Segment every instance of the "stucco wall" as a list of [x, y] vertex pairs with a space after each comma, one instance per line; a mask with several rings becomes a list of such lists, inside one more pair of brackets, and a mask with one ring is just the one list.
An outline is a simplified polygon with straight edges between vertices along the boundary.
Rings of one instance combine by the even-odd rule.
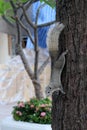
[[8, 53], [8, 35], [4, 33], [0, 33], [0, 64], [2, 64], [6, 63], [9, 59], [10, 57]]

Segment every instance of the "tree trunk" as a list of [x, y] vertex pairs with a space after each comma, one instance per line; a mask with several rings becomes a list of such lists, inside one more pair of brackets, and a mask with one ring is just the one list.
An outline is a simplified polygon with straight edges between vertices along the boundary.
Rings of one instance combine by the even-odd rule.
[[60, 37], [59, 42], [59, 50], [61, 54], [64, 50], [68, 49], [68, 53], [66, 57], [66, 65], [63, 71], [62, 76], [62, 81], [64, 89], [66, 94], [64, 96], [60, 91], [59, 94], [56, 92], [54, 92], [52, 97], [53, 99], [52, 118], [52, 130], [87, 130], [87, 0], [60, 0], [62, 1], [57, 1], [57, 21], [63, 22], [65, 26], [66, 26]]
[[22, 48], [19, 44], [16, 44], [16, 50], [17, 52], [20, 56], [24, 65], [26, 71], [28, 75], [31, 79], [34, 86], [36, 98], [38, 99], [42, 99], [44, 97], [43, 94], [41, 86], [39, 81], [35, 79], [34, 73], [32, 71], [25, 56]]

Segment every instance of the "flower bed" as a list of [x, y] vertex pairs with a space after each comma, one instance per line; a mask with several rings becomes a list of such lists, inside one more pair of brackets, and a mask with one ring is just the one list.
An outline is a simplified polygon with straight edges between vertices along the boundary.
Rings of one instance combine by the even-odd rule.
[[51, 127], [51, 101], [47, 98], [45, 99], [40, 100], [36, 99], [32, 99], [28, 102], [19, 101], [17, 105], [13, 107], [15, 108], [13, 109], [12, 114], [13, 116], [8, 117], [3, 120], [2, 119], [1, 126], [1, 130], [52, 130]]
[[14, 120], [18, 121], [31, 122], [42, 124], [51, 124], [51, 102], [48, 98], [39, 100], [35, 98], [33, 99], [32, 99], [28, 102], [21, 102], [23, 101], [17, 102], [19, 103], [15, 106], [14, 107], [13, 112], [12, 112]]

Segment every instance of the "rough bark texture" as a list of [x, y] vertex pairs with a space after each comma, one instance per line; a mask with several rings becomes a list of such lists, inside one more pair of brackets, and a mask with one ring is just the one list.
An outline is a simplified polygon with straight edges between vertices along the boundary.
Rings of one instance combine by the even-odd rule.
[[53, 93], [53, 99], [52, 118], [52, 129], [55, 130], [87, 130], [87, 0], [61, 0], [59, 3], [57, 0], [57, 21], [59, 21], [63, 22], [66, 26], [60, 38], [59, 46], [60, 50], [60, 53], [65, 50], [68, 49], [69, 51], [66, 57], [66, 65], [62, 74], [62, 80], [65, 92], [67, 93], [64, 96], [60, 91], [59, 94], [56, 92]]

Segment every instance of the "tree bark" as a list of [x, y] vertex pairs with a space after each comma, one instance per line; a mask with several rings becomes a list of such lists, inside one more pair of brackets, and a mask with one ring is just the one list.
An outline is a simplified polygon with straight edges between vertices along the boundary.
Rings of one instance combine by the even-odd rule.
[[53, 101], [52, 116], [52, 130], [87, 130], [87, 1], [85, 0], [60, 0], [62, 1], [57, 1], [57, 21], [63, 22], [62, 23], [66, 26], [60, 37], [59, 42], [59, 50], [61, 54], [64, 50], [68, 49], [69, 52], [68, 53], [66, 57], [66, 65], [63, 71], [62, 76], [62, 81], [64, 89], [64, 90], [66, 94], [64, 96], [60, 91], [59, 93], [55, 92], [54, 92], [52, 97]]

